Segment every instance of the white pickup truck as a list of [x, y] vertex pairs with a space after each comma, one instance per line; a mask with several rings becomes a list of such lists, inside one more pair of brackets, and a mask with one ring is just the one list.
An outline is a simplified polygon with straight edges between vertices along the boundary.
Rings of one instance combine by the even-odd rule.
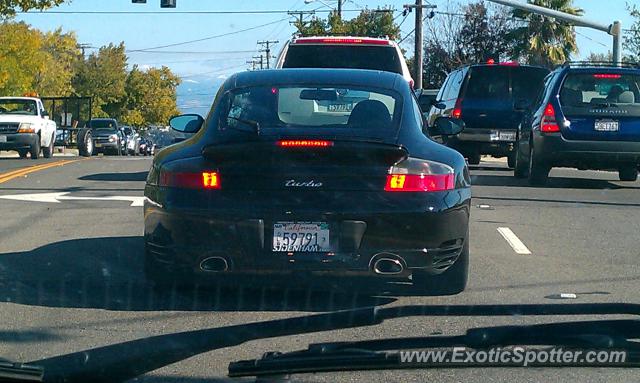
[[40, 99], [32, 97], [0, 97], [0, 150], [14, 150], [18, 152], [21, 158], [26, 158], [28, 153], [32, 159], [37, 159], [41, 152], [45, 158], [51, 157], [53, 153], [57, 124], [50, 119]]

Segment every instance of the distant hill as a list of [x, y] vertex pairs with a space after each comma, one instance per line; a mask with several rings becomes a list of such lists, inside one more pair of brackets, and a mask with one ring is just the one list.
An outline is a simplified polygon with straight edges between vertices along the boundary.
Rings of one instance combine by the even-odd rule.
[[196, 76], [184, 78], [182, 83], [177, 87], [177, 104], [182, 113], [195, 113], [203, 116], [207, 115], [212, 104], [216, 93], [221, 85], [227, 79], [222, 76], [217, 77]]

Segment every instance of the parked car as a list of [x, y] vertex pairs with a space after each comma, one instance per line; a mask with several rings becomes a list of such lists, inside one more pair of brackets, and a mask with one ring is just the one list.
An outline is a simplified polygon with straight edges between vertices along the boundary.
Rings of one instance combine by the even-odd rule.
[[470, 164], [479, 164], [481, 155], [489, 155], [508, 158], [508, 166], [513, 167], [515, 163], [515, 152], [516, 130], [522, 118], [523, 111], [515, 108], [515, 104], [531, 102], [539, 93], [543, 86], [543, 79], [550, 71], [540, 67], [521, 65], [509, 62], [497, 64], [483, 64], [467, 66], [451, 72], [437, 95], [437, 101], [440, 105], [431, 107], [427, 123], [432, 127], [437, 118], [444, 116], [462, 119], [466, 126], [464, 132], [456, 136], [443, 138], [442, 142], [459, 151], [467, 158]]
[[[398, 74], [377, 71], [341, 69], [284, 69], [237, 73], [226, 80], [216, 98], [207, 121], [196, 115], [175, 116], [170, 123], [176, 131], [198, 134], [155, 155], [145, 189], [144, 236], [146, 250], [145, 271], [148, 278], [160, 285], [178, 280], [191, 281], [198, 277], [212, 279], [257, 274], [294, 276], [314, 272], [346, 278], [352, 276], [409, 281], [410, 275], [415, 291], [451, 295], [466, 288], [469, 259], [469, 217], [471, 193], [467, 164], [461, 154], [426, 137], [421, 112], [408, 83]], [[440, 118], [430, 132], [436, 134], [456, 134], [464, 127], [461, 120]]]
[[399, 45], [395, 42], [386, 38], [335, 36], [318, 36], [314, 37], [296, 37], [287, 42], [279, 54], [276, 64], [276, 68], [342, 68], [365, 69], [387, 71], [400, 74], [413, 87], [414, 82]]
[[621, 181], [637, 181], [640, 159], [640, 67], [637, 63], [620, 67], [613, 64], [607, 65], [587, 63], [568, 63], [558, 68], [546, 77], [544, 89], [531, 107], [526, 112], [518, 131], [515, 177], [527, 177], [532, 185], [545, 185], [552, 167], [569, 167], [584, 170], [590, 169], [618, 171]]
[[93, 150], [92, 154], [104, 153], [105, 154], [122, 155], [125, 153], [126, 147], [125, 135], [119, 126], [117, 120], [110, 118], [94, 118], [87, 123], [87, 127], [90, 129], [93, 142]]
[[50, 158], [53, 154], [57, 126], [55, 122], [50, 119], [40, 99], [32, 97], [0, 97], [0, 150], [16, 150], [21, 158], [26, 158], [28, 153], [32, 159], [38, 159], [41, 152], [45, 158]]

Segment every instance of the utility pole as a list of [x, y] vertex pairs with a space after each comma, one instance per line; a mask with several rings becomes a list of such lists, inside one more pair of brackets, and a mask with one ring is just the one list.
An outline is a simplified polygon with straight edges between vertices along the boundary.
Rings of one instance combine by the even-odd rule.
[[[311, 10], [313, 11], [288, 11], [287, 14], [293, 16], [298, 16], [298, 21], [301, 26], [302, 26], [304, 21], [303, 19], [304, 15], [314, 15], [315, 13], [315, 11]], [[293, 24], [293, 22], [290, 22], [290, 24]]]
[[260, 52], [265, 52], [266, 54], [266, 66], [268, 70], [270, 68], [270, 64], [271, 52], [270, 45], [279, 43], [279, 41], [275, 40], [265, 40], [263, 41], [258, 41], [258, 44], [262, 45], [266, 47], [265, 49], [260, 50]]
[[414, 89], [422, 89], [423, 85], [423, 8], [431, 9], [435, 9], [436, 5], [423, 5], [422, 0], [416, 0], [414, 5], [410, 4], [404, 5], [405, 11], [411, 12], [412, 9], [415, 9], [415, 27], [414, 42], [415, 40], [414, 49]]
[[264, 58], [262, 54], [259, 56], [253, 56], [254, 59], [259, 59], [259, 61], [255, 62], [260, 64], [260, 68], [261, 70], [264, 69], [263, 62], [263, 58]]

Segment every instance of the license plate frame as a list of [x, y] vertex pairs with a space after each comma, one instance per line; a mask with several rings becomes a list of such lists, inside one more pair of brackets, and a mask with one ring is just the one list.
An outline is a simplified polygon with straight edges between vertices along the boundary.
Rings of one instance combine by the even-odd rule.
[[8, 141], [7, 136], [5, 135], [0, 135], [0, 143], [7, 143]]
[[273, 223], [273, 232], [271, 246], [272, 252], [281, 253], [314, 253], [331, 252], [331, 247], [330, 239], [331, 237], [331, 231], [329, 223], [317, 221], [305, 221], [301, 222], [295, 221], [278, 221]]
[[608, 119], [598, 119], [600, 120], [595, 120], [594, 125], [594, 130], [600, 132], [618, 132], [619, 130], [619, 122], [618, 120]]

